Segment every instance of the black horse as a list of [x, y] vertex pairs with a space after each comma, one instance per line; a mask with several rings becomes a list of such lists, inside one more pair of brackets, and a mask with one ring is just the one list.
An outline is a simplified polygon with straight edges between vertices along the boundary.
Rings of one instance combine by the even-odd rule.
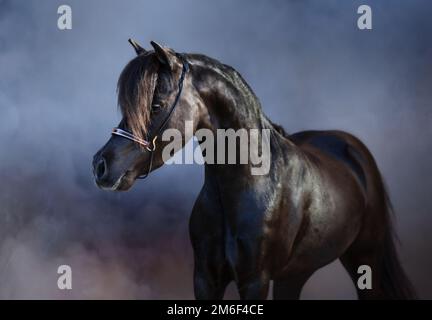
[[[137, 54], [125, 67], [118, 81], [119, 105], [124, 117], [110, 139], [95, 155], [93, 164], [96, 183], [102, 188], [113, 190], [128, 190], [136, 179], [163, 165], [162, 150], [168, 143], [159, 137], [165, 128], [175, 128], [183, 132], [183, 147], [189, 138], [184, 135], [184, 120], [193, 120], [194, 132], [203, 127], [214, 132], [218, 129], [270, 129], [271, 164], [269, 173], [264, 175], [251, 175], [251, 164], [205, 164], [205, 182], [192, 211], [190, 222], [190, 236], [194, 251], [194, 291], [197, 299], [221, 299], [228, 284], [235, 280], [241, 299], [265, 299], [268, 295], [269, 281], [274, 280], [274, 299], [297, 299], [305, 282], [318, 269], [339, 258], [354, 282], [360, 299], [402, 299], [414, 297], [414, 292], [400, 264], [394, 242], [391, 207], [380, 173], [372, 155], [359, 139], [343, 131], [307, 131], [289, 135], [279, 126], [273, 123], [263, 114], [259, 101], [249, 86], [234, 69], [206, 56], [197, 54], [180, 54], [152, 42], [153, 50], [149, 52], [130, 39]], [[372, 289], [357, 289], [358, 267], [366, 264], [372, 269]]]

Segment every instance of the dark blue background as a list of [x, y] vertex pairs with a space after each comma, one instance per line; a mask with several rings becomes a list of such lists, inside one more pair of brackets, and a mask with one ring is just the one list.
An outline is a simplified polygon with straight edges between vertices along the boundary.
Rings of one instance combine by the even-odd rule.
[[[116, 82], [121, 70], [134, 53], [126, 40], [131, 36], [147, 47], [152, 39], [179, 51], [204, 53], [236, 68], [246, 79], [260, 99], [266, 114], [291, 132], [307, 129], [342, 129], [354, 133], [370, 147], [385, 177], [397, 213], [397, 229], [402, 243], [401, 258], [421, 297], [432, 298], [431, 174], [432, 152], [431, 100], [432, 66], [432, 2], [424, 0], [360, 1], [227, 1], [181, 0], [177, 1], [65, 1], [72, 7], [73, 29], [65, 32], [57, 29], [57, 9], [64, 1], [0, 1], [0, 298], [192, 298], [192, 256], [187, 229], [188, 216], [203, 179], [203, 168], [197, 165], [166, 166], [153, 174], [147, 181], [138, 182], [129, 193], [109, 193], [97, 189], [92, 181], [91, 160], [94, 153], [109, 137], [110, 130], [121, 119], [116, 107]], [[338, 262], [316, 273], [305, 287], [302, 298], [355, 298], [354, 287]], [[70, 264], [73, 270], [73, 291], [62, 292], [57, 289], [57, 267], [61, 264]], [[359, 31], [356, 26], [358, 5], [370, 4], [373, 11], [373, 31]]]

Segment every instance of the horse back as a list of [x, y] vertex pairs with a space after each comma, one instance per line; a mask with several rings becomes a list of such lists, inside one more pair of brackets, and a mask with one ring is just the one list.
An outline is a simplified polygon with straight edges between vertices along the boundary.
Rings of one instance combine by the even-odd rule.
[[288, 138], [297, 146], [303, 150], [308, 149], [308, 151], [313, 150], [315, 154], [318, 153], [322, 153], [346, 165], [357, 178], [365, 190], [367, 187], [366, 178], [366, 174], [364, 170], [364, 165], [367, 161], [365, 159], [369, 153], [367, 149], [359, 139], [348, 133], [342, 131], [330, 130], [328, 131], [304, 131], [292, 134]]

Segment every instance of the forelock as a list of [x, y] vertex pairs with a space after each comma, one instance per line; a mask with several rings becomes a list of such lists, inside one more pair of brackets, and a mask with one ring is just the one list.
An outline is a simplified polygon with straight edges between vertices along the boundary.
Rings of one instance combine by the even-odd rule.
[[156, 84], [159, 64], [155, 55], [151, 54], [143, 55], [138, 56], [129, 62], [123, 70], [119, 78], [117, 86], [118, 96], [118, 104], [123, 116], [125, 123], [128, 128], [135, 136], [146, 139], [148, 127], [150, 121], [151, 105]]

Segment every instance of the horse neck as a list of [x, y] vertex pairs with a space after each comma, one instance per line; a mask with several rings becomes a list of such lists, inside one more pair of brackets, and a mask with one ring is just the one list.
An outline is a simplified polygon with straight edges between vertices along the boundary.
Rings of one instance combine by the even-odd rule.
[[[271, 158], [271, 162], [284, 161], [286, 157], [293, 145], [279, 129], [275, 128], [273, 123], [266, 117], [262, 111], [260, 103], [252, 90], [238, 72], [228, 66], [220, 64], [209, 58], [200, 56], [200, 59], [191, 61], [191, 70], [193, 78], [193, 84], [202, 102], [200, 118], [196, 128], [199, 129], [204, 128], [212, 130], [214, 133], [218, 129], [258, 129], [259, 135], [258, 139], [261, 141], [262, 129], [269, 129], [271, 134], [270, 141], [272, 153]], [[230, 180], [233, 174], [239, 175], [244, 174], [241, 170], [233, 169], [229, 166], [217, 166], [217, 170], [228, 172], [227, 176]], [[208, 168], [206, 165], [206, 172]]]
[[235, 70], [214, 60], [203, 56], [191, 60], [191, 70], [193, 78], [193, 84], [200, 97], [203, 104], [199, 121], [197, 128], [205, 128], [213, 130], [230, 128], [236, 130], [243, 128], [250, 129], [248, 128], [262, 129], [268, 126], [267, 119], [262, 112], [259, 100], [247, 84]]

